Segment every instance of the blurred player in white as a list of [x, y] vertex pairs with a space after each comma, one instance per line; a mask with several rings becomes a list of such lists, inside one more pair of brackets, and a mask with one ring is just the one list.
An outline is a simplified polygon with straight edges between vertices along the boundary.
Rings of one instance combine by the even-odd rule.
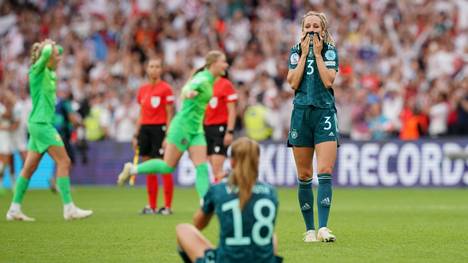
[[[12, 145], [10, 137], [10, 131], [12, 124], [12, 112], [13, 108], [10, 102], [7, 97], [6, 92], [2, 92], [0, 98], [0, 194], [4, 193], [3, 182], [3, 178], [6, 167], [10, 165], [11, 161], [10, 160], [12, 152]], [[14, 181], [13, 175], [12, 177], [13, 181]], [[12, 174], [10, 171], [10, 175]]]
[[12, 115], [12, 125], [10, 129], [11, 147], [12, 152], [11, 155], [10, 160], [12, 175], [15, 175], [16, 172], [14, 168], [14, 154], [17, 153], [20, 155], [23, 163], [26, 158], [27, 150], [27, 119], [31, 109], [29, 104], [29, 110], [26, 100], [21, 100], [16, 96], [12, 93], [10, 93], [8, 98], [9, 98], [13, 106]]

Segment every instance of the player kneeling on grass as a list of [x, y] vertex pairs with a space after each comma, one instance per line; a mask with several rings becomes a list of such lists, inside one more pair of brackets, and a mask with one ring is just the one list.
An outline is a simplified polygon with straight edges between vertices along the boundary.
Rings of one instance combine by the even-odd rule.
[[37, 167], [44, 153], [47, 151], [57, 164], [57, 184], [64, 206], [64, 218], [68, 220], [84, 218], [90, 216], [93, 212], [90, 210], [83, 210], [75, 206], [72, 200], [70, 189], [70, 181], [69, 174], [71, 161], [65, 149], [62, 139], [54, 127], [53, 123], [55, 115], [56, 85], [56, 76], [55, 71], [61, 58], [62, 48], [49, 39], [43, 42], [34, 44], [31, 51], [31, 67], [29, 71], [30, 91], [32, 99], [32, 111], [29, 117], [28, 124], [29, 139], [27, 156], [21, 173], [17, 180], [12, 203], [6, 215], [6, 219], [9, 221], [17, 220], [22, 221], [34, 221], [34, 219], [27, 216], [21, 211], [21, 203], [28, 187], [29, 181]]
[[[185, 262], [222, 262], [227, 263], [238, 262], [282, 262], [282, 258], [276, 255], [277, 242], [274, 230], [278, 206], [277, 193], [272, 186], [257, 181], [258, 174], [260, 149], [257, 143], [247, 138], [241, 138], [232, 143], [231, 162], [234, 171], [229, 177], [218, 184], [211, 186], [204, 197], [202, 207], [194, 214], [194, 225], [186, 224], [179, 224], [176, 228], [176, 232], [179, 252]], [[214, 248], [210, 241], [203, 236], [200, 231], [208, 225], [214, 212], [218, 215], [220, 226], [220, 240], [218, 248]]]

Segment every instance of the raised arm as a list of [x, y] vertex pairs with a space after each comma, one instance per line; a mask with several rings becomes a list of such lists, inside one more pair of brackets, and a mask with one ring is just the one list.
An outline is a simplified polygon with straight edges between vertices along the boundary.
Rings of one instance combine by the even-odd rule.
[[54, 46], [53, 42], [47, 41], [45, 41], [42, 48], [41, 49], [39, 57], [35, 62], [32, 67], [32, 69], [34, 73], [38, 73], [44, 70], [48, 63], [53, 51]]
[[[326, 64], [322, 56], [323, 43], [323, 39], [319, 39], [318, 35], [316, 33], [313, 38], [314, 46], [313, 44], [314, 55], [316, 60], [316, 64], [319, 72], [319, 75], [325, 87], [331, 88], [336, 76], [337, 68], [337, 62], [336, 55], [337, 57], [336, 51], [332, 49], [328, 49], [325, 53], [325, 57], [329, 65]], [[335, 63], [331, 65], [330, 63]]]
[[310, 37], [303, 37], [301, 43], [301, 49], [293, 47], [290, 54], [289, 61], [289, 69], [287, 77], [287, 81], [294, 91], [298, 89], [303, 76], [305, 66], [307, 57], [309, 51]]

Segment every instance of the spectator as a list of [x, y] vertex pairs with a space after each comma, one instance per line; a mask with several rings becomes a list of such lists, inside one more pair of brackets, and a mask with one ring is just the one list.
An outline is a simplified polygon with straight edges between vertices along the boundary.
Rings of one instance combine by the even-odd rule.
[[86, 130], [86, 139], [89, 141], [94, 141], [101, 140], [105, 138], [109, 135], [109, 128], [111, 124], [110, 119], [110, 114], [108, 110], [103, 103], [103, 95], [99, 94], [92, 98], [90, 110], [89, 115], [85, 118], [84, 123]]
[[135, 124], [139, 116], [138, 107], [132, 100], [132, 96], [123, 96], [122, 100], [122, 104], [118, 105], [115, 111], [114, 133], [115, 135], [114, 137], [116, 141], [121, 142], [132, 142], [133, 136], [136, 132], [136, 128], [134, 124]]
[[439, 137], [446, 134], [448, 130], [447, 123], [449, 113], [449, 109], [447, 101], [447, 93], [437, 93], [431, 106], [429, 112], [430, 121], [429, 128], [429, 135], [432, 137]]
[[468, 133], [468, 83], [466, 80], [464, 86], [464, 87], [459, 99], [458, 100], [456, 104], [456, 112], [457, 116], [456, 127], [456, 134], [461, 135], [465, 135], [465, 137]]
[[[230, 75], [236, 84], [240, 82], [239, 96], [248, 95], [250, 102], [238, 105], [238, 125], [242, 125], [243, 109], [255, 104], [256, 97], [261, 97], [261, 103], [271, 108], [272, 101], [278, 100], [282, 106], [292, 102], [278, 91], [285, 86], [286, 61], [290, 46], [298, 42], [300, 33], [297, 28], [297, 22], [309, 9], [320, 10], [341, 23], [332, 24], [330, 30], [336, 41], [339, 57], [343, 58], [334, 88], [335, 94], [345, 94], [349, 96], [336, 96], [341, 132], [355, 139], [369, 139], [368, 120], [363, 113], [368, 109], [363, 97], [380, 100], [382, 112], [392, 123], [393, 134], [402, 129], [399, 116], [414, 110], [404, 112], [403, 101], [412, 96], [419, 97], [415, 103], [425, 105], [429, 92], [445, 92], [453, 112], [451, 120], [458, 124], [459, 119], [457, 107], [460, 91], [466, 83], [468, 68], [468, 23], [465, 14], [468, 6], [465, 1], [444, 1], [440, 0], [400, 1], [377, 0], [371, 1], [285, 1], [186, 1], [132, 1], [84, 0], [77, 1], [0, 1], [0, 80], [8, 88], [18, 93], [28, 85], [27, 70], [29, 63], [27, 51], [33, 42], [51, 37], [64, 47], [64, 66], [57, 72], [59, 85], [67, 84], [73, 94], [75, 104], [94, 100], [96, 94], [104, 94], [100, 108], [105, 112], [104, 126], [116, 121], [119, 97], [135, 90], [143, 81], [143, 60], [153, 56], [163, 56], [167, 64], [162, 78], [172, 85], [177, 96], [194, 68], [200, 65], [204, 54], [211, 49], [224, 50], [231, 65]], [[100, 127], [107, 130], [101, 137], [115, 139], [118, 133], [109, 127]], [[287, 111], [289, 107], [281, 107], [281, 111]], [[281, 140], [287, 138], [283, 133]]]
[[392, 130], [391, 122], [386, 116], [381, 113], [381, 104], [377, 103], [373, 103], [375, 104], [370, 105], [369, 112], [369, 130], [371, 134], [371, 138], [374, 140], [385, 140], [389, 138]]
[[427, 117], [422, 114], [420, 107], [417, 106], [414, 98], [410, 98], [406, 103], [400, 115], [401, 123], [400, 139], [405, 140], [416, 140], [427, 133], [428, 121]]
[[267, 122], [268, 108], [258, 102], [257, 104], [248, 107], [244, 114], [244, 122], [246, 134], [248, 137], [256, 141], [263, 141], [271, 138], [272, 133], [272, 129]]

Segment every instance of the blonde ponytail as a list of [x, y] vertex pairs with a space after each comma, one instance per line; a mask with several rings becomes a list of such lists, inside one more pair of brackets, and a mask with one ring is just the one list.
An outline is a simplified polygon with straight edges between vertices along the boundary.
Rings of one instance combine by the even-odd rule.
[[223, 52], [216, 50], [210, 50], [205, 57], [205, 64], [201, 67], [196, 69], [191, 75], [192, 76], [208, 68], [220, 58], [220, 57], [225, 56]]
[[257, 180], [258, 175], [259, 163], [260, 148], [258, 143], [248, 138], [244, 137], [234, 141], [231, 150], [231, 155], [234, 162], [233, 173], [229, 180], [229, 185], [237, 187], [238, 191], [239, 203], [240, 208], [243, 209], [246, 204], [250, 199], [252, 194], [252, 190]]

